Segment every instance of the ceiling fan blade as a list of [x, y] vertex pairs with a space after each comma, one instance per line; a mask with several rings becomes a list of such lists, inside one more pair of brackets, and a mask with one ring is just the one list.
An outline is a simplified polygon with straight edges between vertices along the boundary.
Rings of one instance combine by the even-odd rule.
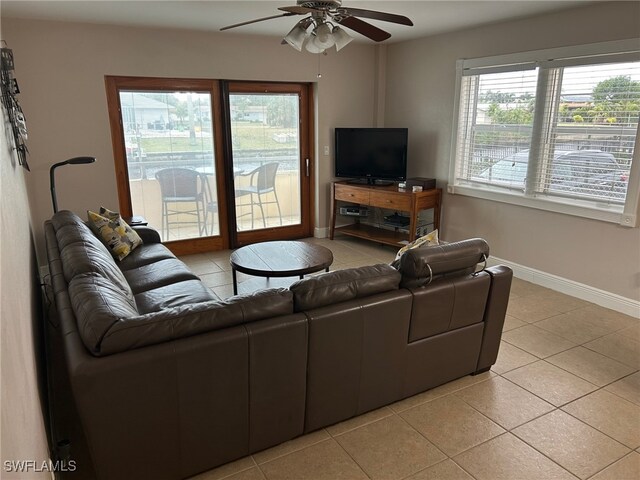
[[343, 11], [349, 15], [359, 17], [379, 20], [394, 23], [410, 26], [413, 26], [413, 22], [405, 16], [370, 10], [354, 8], [341, 7], [338, 11]]
[[338, 22], [341, 25], [351, 29], [377, 42], [383, 41], [391, 37], [391, 34], [375, 26], [361, 20], [355, 17], [350, 16], [343, 19]]
[[266, 17], [248, 21], [228, 26], [226, 26], [220, 29], [220, 31], [222, 31], [242, 26], [263, 21], [272, 19], [277, 18], [291, 16], [296, 14], [294, 13], [286, 13], [282, 14]]
[[285, 11], [294, 14], [298, 15], [302, 15], [319, 11], [321, 10], [298, 6], [292, 6], [290, 7], [279, 7], [278, 10]]

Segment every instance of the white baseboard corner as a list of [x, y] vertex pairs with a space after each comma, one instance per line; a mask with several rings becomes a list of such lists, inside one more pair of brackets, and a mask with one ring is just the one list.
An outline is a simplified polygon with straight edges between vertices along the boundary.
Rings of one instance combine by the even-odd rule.
[[510, 267], [513, 271], [514, 277], [596, 304], [625, 314], [640, 319], [640, 301], [635, 300], [572, 280], [568, 279], [495, 257], [490, 257], [488, 264], [492, 266], [500, 264]]
[[321, 227], [318, 227], [314, 228], [314, 237], [317, 238], [327, 238], [329, 235], [329, 227], [325, 227], [319, 228]]

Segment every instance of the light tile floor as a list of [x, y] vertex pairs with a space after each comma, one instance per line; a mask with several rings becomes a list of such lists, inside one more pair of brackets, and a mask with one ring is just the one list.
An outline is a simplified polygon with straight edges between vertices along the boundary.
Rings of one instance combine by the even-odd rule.
[[[197, 476], [196, 480], [359, 479], [389, 480], [506, 479], [510, 480], [583, 479], [606, 480], [636, 480], [640, 477], [640, 321], [636, 319], [530, 283], [514, 279], [500, 353], [491, 371], [474, 377], [468, 376], [377, 410], [312, 433]], [[329, 247], [335, 253], [332, 270], [389, 262], [395, 257], [395, 250], [355, 239], [341, 237], [337, 240], [311, 239], [305, 240]], [[221, 299], [232, 295], [229, 251], [181, 257]], [[269, 286], [287, 285], [296, 279], [265, 280], [239, 274], [241, 293]]]

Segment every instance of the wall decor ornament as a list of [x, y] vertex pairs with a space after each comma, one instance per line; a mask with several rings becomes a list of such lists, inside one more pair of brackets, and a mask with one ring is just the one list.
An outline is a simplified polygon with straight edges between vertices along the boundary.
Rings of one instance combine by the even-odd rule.
[[26, 144], [27, 138], [27, 133], [25, 117], [18, 101], [17, 96], [20, 92], [19, 86], [14, 74], [14, 68], [13, 51], [7, 47], [3, 39], [0, 51], [0, 77], [1, 101], [11, 127], [15, 149], [17, 154], [19, 164], [28, 170], [30, 170], [26, 159], [28, 151]]

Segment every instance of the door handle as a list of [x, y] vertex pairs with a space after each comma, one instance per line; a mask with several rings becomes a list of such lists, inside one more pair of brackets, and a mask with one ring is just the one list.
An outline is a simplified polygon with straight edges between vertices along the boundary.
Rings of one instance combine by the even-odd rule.
[[308, 158], [305, 159], [306, 169], [306, 176], [309, 177], [310, 175], [310, 159]]

